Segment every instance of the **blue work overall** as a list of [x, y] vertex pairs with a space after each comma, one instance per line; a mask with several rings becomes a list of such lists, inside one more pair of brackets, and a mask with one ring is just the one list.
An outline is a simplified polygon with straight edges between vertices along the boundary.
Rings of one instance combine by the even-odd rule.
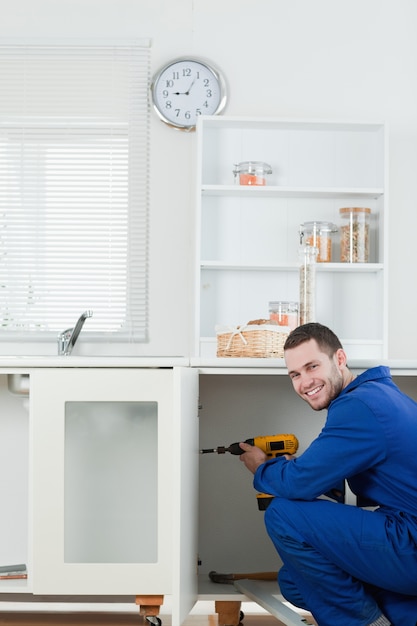
[[387, 616], [394, 626], [417, 626], [417, 562], [416, 547], [408, 531], [411, 526], [416, 534], [417, 528], [417, 519], [404, 514], [398, 514], [383, 510], [372, 511], [324, 500], [300, 501], [275, 497], [265, 513], [266, 528], [285, 565], [279, 573], [279, 583], [283, 596], [295, 605], [310, 610], [321, 626], [365, 626], [371, 623], [382, 613]]
[[[257, 491], [275, 496], [264, 516], [267, 530], [284, 563], [279, 579], [283, 595], [292, 602], [311, 611], [321, 626], [368, 626], [383, 613], [396, 626], [417, 626], [417, 403], [400, 391], [393, 381], [388, 368], [381, 366], [367, 370], [352, 380], [329, 405], [326, 422], [320, 434], [297, 459], [278, 458], [269, 460], [258, 467], [254, 476], [254, 486]], [[321, 499], [320, 495], [326, 493], [342, 480], [347, 480], [351, 491], [362, 500], [380, 504], [375, 511]]]

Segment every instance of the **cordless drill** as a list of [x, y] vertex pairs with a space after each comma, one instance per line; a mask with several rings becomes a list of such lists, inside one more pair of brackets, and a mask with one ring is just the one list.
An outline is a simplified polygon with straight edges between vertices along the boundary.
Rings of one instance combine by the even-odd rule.
[[[275, 457], [287, 454], [295, 454], [298, 449], [298, 440], [294, 434], [277, 434], [275, 435], [258, 437], [246, 439], [244, 443], [258, 447], [269, 457]], [[234, 455], [242, 455], [244, 452], [237, 441], [228, 446], [219, 446], [215, 448], [201, 449], [199, 454], [206, 454], [211, 453], [224, 454], [228, 452]], [[258, 510], [266, 510], [271, 501], [273, 496], [263, 493], [257, 493]]]
[[[275, 457], [286, 454], [294, 454], [298, 449], [298, 441], [294, 434], [277, 434], [275, 435], [258, 437], [246, 439], [245, 442], [250, 445], [258, 447], [269, 457]], [[240, 455], [244, 453], [238, 442], [235, 442], [228, 446], [219, 446], [215, 448], [201, 449], [200, 454], [214, 453], [221, 454], [228, 452], [234, 455]]]

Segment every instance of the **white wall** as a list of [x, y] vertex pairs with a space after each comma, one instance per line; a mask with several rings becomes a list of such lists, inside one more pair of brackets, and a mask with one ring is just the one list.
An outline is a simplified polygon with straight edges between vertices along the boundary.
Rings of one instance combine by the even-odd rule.
[[[390, 131], [390, 336], [389, 357], [395, 359], [415, 358], [417, 353], [417, 333], [409, 331], [417, 309], [417, 264], [413, 254], [417, 229], [416, 194], [413, 185], [417, 171], [417, 40], [415, 34], [417, 3], [413, 0], [271, 0], [66, 0], [0, 0], [0, 38], [122, 38], [151, 37], [153, 70], [175, 57], [188, 54], [203, 56], [211, 60], [225, 72], [231, 92], [226, 114], [387, 121]], [[152, 348], [141, 348], [143, 354], [154, 353], [173, 337], [171, 354], [185, 354], [188, 349], [187, 340], [192, 321], [192, 267], [190, 260], [192, 241], [194, 137], [167, 128], [153, 116], [151, 133], [151, 328]]]

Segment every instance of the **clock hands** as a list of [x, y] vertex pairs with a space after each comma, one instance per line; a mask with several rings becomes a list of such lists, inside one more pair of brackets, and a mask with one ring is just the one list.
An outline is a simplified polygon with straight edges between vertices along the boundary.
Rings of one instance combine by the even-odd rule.
[[196, 78], [194, 78], [192, 82], [187, 91], [183, 92], [174, 92], [173, 95], [189, 95], [190, 92], [196, 80]]

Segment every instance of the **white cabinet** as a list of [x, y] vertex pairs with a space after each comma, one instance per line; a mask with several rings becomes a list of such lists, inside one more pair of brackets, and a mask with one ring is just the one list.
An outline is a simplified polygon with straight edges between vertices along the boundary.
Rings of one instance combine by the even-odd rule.
[[173, 595], [173, 622], [180, 624], [190, 610], [196, 598], [198, 453], [197, 372], [189, 368], [145, 369], [115, 369], [39, 368], [31, 372], [30, 403], [32, 418], [32, 501], [33, 505], [32, 560], [32, 589], [35, 594], [126, 595]]
[[[3, 473], [7, 478], [0, 487], [3, 506], [7, 513], [0, 520], [3, 540], [0, 544], [2, 564], [28, 563], [28, 580], [0, 581], [0, 592], [39, 596], [51, 602], [88, 596], [105, 600], [109, 596], [170, 596], [173, 626], [180, 626], [198, 598], [235, 604], [248, 598], [229, 585], [216, 585], [208, 580], [211, 569], [222, 573], [277, 570], [281, 563], [266, 533], [263, 514], [258, 509], [251, 476], [236, 455], [199, 455], [199, 449], [216, 447], [258, 435], [295, 433], [302, 452], [321, 430], [325, 417], [297, 398], [284, 368], [271, 367], [236, 368], [212, 367], [110, 368], [66, 367], [0, 371], [0, 442]], [[404, 391], [417, 399], [417, 366], [414, 362], [395, 371], [395, 380]]]
[[[367, 207], [371, 209], [370, 238], [370, 258], [368, 263], [341, 263], [339, 237], [334, 240], [332, 263], [316, 263], [316, 320], [332, 328], [342, 340], [351, 358], [378, 359], [387, 357], [387, 133], [383, 123], [344, 123], [213, 117], [202, 117], [198, 119], [197, 134], [198, 155], [196, 241], [196, 304], [194, 356], [203, 364], [216, 356], [215, 325], [237, 326], [253, 319], [268, 317], [268, 301], [299, 301], [299, 225], [306, 221], [329, 221], [341, 225], [339, 209], [343, 207]], [[233, 165], [244, 161], [262, 161], [271, 165], [272, 171], [265, 186], [254, 187], [234, 184]]]

